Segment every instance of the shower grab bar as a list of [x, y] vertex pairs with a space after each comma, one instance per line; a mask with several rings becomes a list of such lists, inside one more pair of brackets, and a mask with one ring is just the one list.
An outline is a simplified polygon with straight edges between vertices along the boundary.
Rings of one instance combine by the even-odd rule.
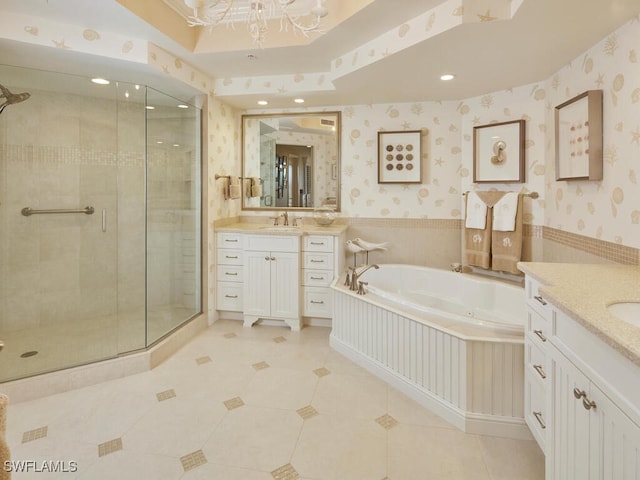
[[82, 209], [53, 209], [35, 210], [29, 207], [26, 207], [21, 210], [22, 216], [30, 216], [36, 214], [46, 214], [69, 213], [83, 213], [87, 215], [93, 214], [95, 210], [93, 206], [88, 206]]

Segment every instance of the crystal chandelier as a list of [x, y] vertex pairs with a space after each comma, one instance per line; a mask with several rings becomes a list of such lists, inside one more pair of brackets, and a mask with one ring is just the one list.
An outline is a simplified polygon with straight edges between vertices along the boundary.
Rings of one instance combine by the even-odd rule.
[[328, 14], [328, 10], [323, 4], [325, 0], [184, 0], [185, 5], [193, 10], [193, 15], [187, 19], [189, 25], [213, 28], [221, 24], [228, 24], [232, 26], [236, 23], [244, 21], [251, 36], [256, 44], [262, 48], [270, 20], [279, 19], [281, 31], [287, 31], [290, 27], [294, 33], [300, 32], [306, 36], [311, 32], [319, 32], [320, 20]]

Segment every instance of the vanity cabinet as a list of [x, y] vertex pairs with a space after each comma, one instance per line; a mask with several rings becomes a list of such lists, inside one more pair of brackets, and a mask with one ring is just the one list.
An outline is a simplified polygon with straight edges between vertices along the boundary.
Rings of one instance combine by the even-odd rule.
[[528, 316], [525, 338], [526, 359], [525, 394], [526, 421], [545, 454], [545, 480], [640, 480], [640, 368], [539, 293], [540, 284], [528, 276], [525, 282]]
[[216, 292], [217, 308], [220, 310], [241, 312], [243, 308], [243, 253], [242, 235], [235, 233], [217, 233], [216, 255], [217, 259], [216, 272]]
[[301, 322], [299, 304], [299, 284], [300, 257], [299, 237], [292, 235], [260, 235], [244, 234], [243, 301], [244, 326], [251, 326], [260, 318], [272, 318], [284, 320], [294, 330], [300, 330]]

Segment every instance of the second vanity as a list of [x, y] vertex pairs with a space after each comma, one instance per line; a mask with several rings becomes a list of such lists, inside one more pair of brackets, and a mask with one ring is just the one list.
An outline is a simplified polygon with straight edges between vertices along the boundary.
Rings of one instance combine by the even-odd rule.
[[242, 313], [244, 326], [249, 327], [261, 320], [283, 322], [296, 332], [306, 323], [329, 322], [332, 312], [330, 284], [344, 268], [344, 248], [347, 225], [333, 225], [326, 227], [307, 225], [296, 227], [269, 225], [243, 222], [216, 228], [216, 290], [217, 310]]

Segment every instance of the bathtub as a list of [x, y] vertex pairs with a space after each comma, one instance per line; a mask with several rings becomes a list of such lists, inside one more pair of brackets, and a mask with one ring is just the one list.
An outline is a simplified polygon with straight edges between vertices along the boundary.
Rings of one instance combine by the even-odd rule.
[[366, 283], [367, 295], [358, 295], [343, 285], [344, 277], [333, 282], [333, 313], [331, 343], [333, 348], [394, 386], [465, 432], [516, 438], [532, 438], [524, 420], [524, 327], [526, 320], [525, 294], [522, 287], [485, 277], [411, 265], [384, 264], [378, 269], [370, 269], [359, 278]]

